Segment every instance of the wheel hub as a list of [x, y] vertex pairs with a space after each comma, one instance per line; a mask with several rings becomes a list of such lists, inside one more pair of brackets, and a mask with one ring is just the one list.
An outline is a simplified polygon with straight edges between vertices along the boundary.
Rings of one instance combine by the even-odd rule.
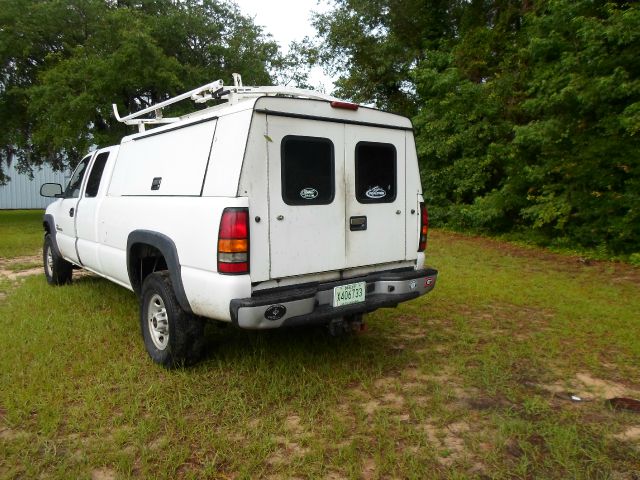
[[47, 273], [50, 278], [53, 274], [53, 257], [52, 250], [50, 246], [48, 246], [46, 252], [46, 262]]
[[163, 350], [168, 346], [169, 336], [169, 321], [164, 302], [160, 295], [154, 294], [149, 300], [147, 317], [150, 336], [156, 348]]

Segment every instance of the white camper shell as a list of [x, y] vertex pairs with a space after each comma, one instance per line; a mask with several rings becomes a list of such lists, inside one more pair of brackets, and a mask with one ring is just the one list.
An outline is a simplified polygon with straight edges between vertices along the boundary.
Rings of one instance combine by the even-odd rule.
[[[223, 91], [221, 80], [180, 97], [203, 101], [223, 97], [230, 101], [180, 118], [162, 118], [157, 112], [165, 105], [155, 106], [156, 119], [135, 118], [144, 112], [117, 119], [140, 126], [140, 132], [123, 138], [120, 145], [100, 149], [87, 155], [79, 164], [65, 191], [53, 184], [44, 184], [42, 194], [61, 197], [45, 211], [44, 271], [51, 284], [69, 283], [73, 268], [82, 267], [138, 293], [141, 300], [141, 327], [148, 352], [155, 361], [167, 366], [195, 358], [202, 339], [202, 318], [231, 322], [242, 328], [259, 329], [326, 323], [334, 330], [361, 325], [362, 314], [418, 297], [434, 288], [437, 271], [423, 268], [427, 224], [411, 122], [403, 117], [348, 103], [312, 92], [271, 87], [243, 87], [238, 77], [235, 86]], [[151, 123], [167, 123], [149, 130], [143, 127]]]

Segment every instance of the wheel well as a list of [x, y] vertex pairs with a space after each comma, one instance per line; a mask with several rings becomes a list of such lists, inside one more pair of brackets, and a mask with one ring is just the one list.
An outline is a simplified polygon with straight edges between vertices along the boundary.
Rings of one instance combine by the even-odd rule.
[[130, 278], [132, 287], [136, 293], [140, 294], [144, 280], [149, 275], [157, 271], [163, 271], [168, 270], [166, 259], [161, 252], [157, 248], [147, 244], [137, 243], [131, 246], [128, 257]]
[[49, 223], [46, 221], [43, 222], [43, 227], [46, 235], [51, 233]]

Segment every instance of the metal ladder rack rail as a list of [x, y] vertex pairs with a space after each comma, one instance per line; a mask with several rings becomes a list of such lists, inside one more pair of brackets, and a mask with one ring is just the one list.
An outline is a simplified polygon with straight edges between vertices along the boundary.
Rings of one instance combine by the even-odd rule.
[[[127, 125], [137, 125], [140, 132], [145, 132], [145, 125], [174, 123], [183, 119], [179, 117], [171, 117], [163, 118], [162, 109], [189, 98], [196, 103], [204, 103], [208, 101], [226, 98], [230, 106], [243, 99], [277, 95], [329, 101], [341, 101], [338, 98], [322, 93], [311, 90], [290, 87], [276, 86], [243, 86], [241, 76], [233, 73], [234, 86], [230, 86], [225, 89], [223, 81], [219, 80], [205, 85], [123, 117], [120, 117], [116, 103], [112, 105], [116, 120]], [[155, 118], [138, 118], [149, 113], [155, 113]]]
[[[207, 84], [182, 94], [123, 117], [120, 117], [116, 103], [112, 105], [114, 114], [117, 121], [129, 125], [138, 125], [140, 131], [143, 132], [145, 124], [163, 124], [176, 122], [181, 119], [176, 117], [162, 118], [162, 109], [169, 106], [186, 99], [190, 99], [198, 98], [206, 92], [220, 92], [224, 85], [222, 79], [217, 81]], [[139, 117], [154, 112], [157, 118], [152, 118], [140, 119]]]

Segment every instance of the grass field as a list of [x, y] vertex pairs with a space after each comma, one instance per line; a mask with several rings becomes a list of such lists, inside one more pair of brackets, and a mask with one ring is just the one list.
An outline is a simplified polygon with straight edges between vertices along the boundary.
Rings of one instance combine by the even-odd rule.
[[0, 404], [0, 478], [354, 478], [558, 478], [606, 478], [636, 480], [640, 474], [640, 414], [608, 407], [604, 400], [616, 396], [640, 398], [640, 269], [621, 264], [592, 262], [480, 238], [431, 232], [427, 262], [441, 271], [437, 287], [430, 295], [395, 309], [382, 310], [368, 316], [368, 332], [336, 340], [320, 329], [250, 332], [210, 326], [206, 359], [194, 368], [169, 372], [151, 364], [139, 334], [137, 299], [127, 290], [90, 275], [79, 278], [69, 287], [49, 288], [42, 274], [20, 276], [20, 268], [7, 268], [17, 262], [32, 267], [30, 258], [4, 259], [0, 284]]
[[9, 211], [0, 211], [0, 258], [8, 258], [18, 256], [33, 254], [42, 246], [43, 234], [42, 218], [44, 212], [41, 210], [11, 210]]

